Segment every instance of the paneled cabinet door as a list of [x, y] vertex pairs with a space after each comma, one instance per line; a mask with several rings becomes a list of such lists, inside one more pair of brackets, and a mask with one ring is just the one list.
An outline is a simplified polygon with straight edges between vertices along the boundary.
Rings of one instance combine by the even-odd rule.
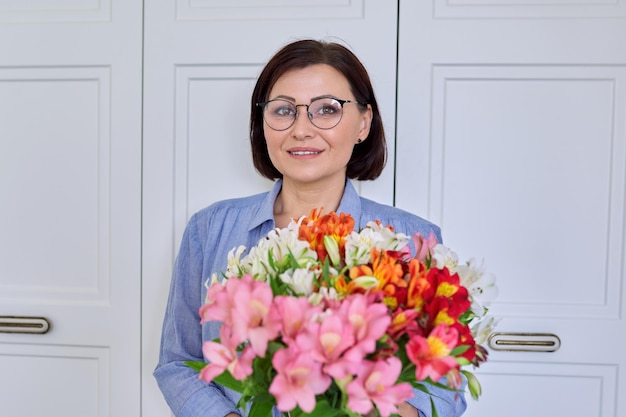
[[[441, 225], [445, 242], [458, 252], [462, 261], [470, 256], [485, 257], [487, 269], [496, 274], [501, 295], [491, 307], [492, 314], [502, 318], [491, 341], [490, 361], [477, 371], [485, 392], [478, 402], [469, 401], [469, 417], [574, 416], [616, 417], [625, 415], [626, 358], [622, 351], [626, 341], [626, 321], [623, 315], [625, 281], [626, 99], [626, 8], [624, 4], [560, 2], [545, 6], [529, 2], [463, 1], [453, 4], [440, 0], [429, 2], [403, 2], [400, 25], [397, 179], [397, 202], [399, 206], [422, 214]], [[496, 340], [509, 340], [506, 346]]]
[[4, 416], [27, 416], [123, 417], [140, 415], [140, 254], [141, 138], [141, 42], [142, 2], [104, 0], [91, 5], [81, 1], [47, 1], [45, 8], [35, 2], [0, 2], [0, 181], [0, 393], [0, 413]]
[[[367, 67], [373, 80], [390, 140], [390, 154], [393, 155], [393, 138], [395, 121], [396, 2], [373, 0], [360, 0], [347, 2], [291, 1], [178, 1], [172, 2], [145, 2], [144, 191], [143, 273], [146, 278], [143, 290], [143, 408], [145, 416], [169, 415], [152, 375], [157, 359], [161, 326], [173, 261], [186, 223], [191, 214], [217, 200], [247, 195], [266, 190], [271, 185], [253, 170], [248, 141], [249, 104], [253, 86], [262, 66], [280, 47], [293, 40], [310, 37], [338, 41], [352, 49]], [[393, 157], [382, 177], [375, 182], [361, 185], [362, 194], [391, 204], [393, 196]]]

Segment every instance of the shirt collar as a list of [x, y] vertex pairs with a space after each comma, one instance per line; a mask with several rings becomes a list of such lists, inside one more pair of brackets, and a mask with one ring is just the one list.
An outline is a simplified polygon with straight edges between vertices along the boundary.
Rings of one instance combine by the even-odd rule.
[[275, 200], [279, 193], [282, 187], [282, 179], [278, 179], [274, 184], [270, 191], [266, 194], [262, 201], [258, 211], [255, 216], [251, 219], [249, 227], [248, 231], [250, 231], [265, 223], [269, 221], [272, 229], [274, 226], [274, 218], [273, 213]]
[[[264, 223], [269, 221], [272, 229], [274, 226], [274, 220], [273, 211], [275, 201], [282, 187], [282, 179], [278, 179], [270, 191], [265, 196], [256, 215], [251, 220], [249, 230], [252, 230]], [[346, 182], [343, 195], [337, 213], [349, 213], [355, 220], [355, 229], [361, 228], [360, 222], [361, 214], [361, 202], [360, 197], [357, 192], [350, 179], [346, 178]]]
[[346, 183], [343, 195], [339, 206], [336, 213], [345, 213], [349, 214], [354, 218], [355, 222], [355, 230], [359, 230], [361, 227], [360, 223], [361, 213], [361, 201], [360, 197], [357, 192], [350, 179], [346, 179]]

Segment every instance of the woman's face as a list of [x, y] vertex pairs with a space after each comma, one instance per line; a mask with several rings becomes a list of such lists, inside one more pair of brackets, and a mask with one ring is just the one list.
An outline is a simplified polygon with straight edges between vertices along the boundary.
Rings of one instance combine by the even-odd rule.
[[[332, 129], [321, 129], [315, 126], [307, 116], [306, 107], [302, 106], [297, 107], [298, 114], [292, 126], [282, 131], [273, 130], [264, 122], [264, 130], [269, 156], [273, 164], [282, 175], [285, 184], [290, 183], [299, 186], [318, 186], [325, 187], [345, 181], [346, 171], [354, 146], [358, 146], [358, 140], [364, 140], [368, 136], [372, 117], [372, 112], [369, 104], [367, 111], [361, 112], [357, 104], [347, 103], [343, 107], [343, 115], [340, 122]], [[317, 97], [328, 96], [343, 100], [355, 100], [347, 80], [342, 74], [329, 65], [317, 64], [300, 69], [291, 70], [280, 77], [271, 89], [268, 101], [279, 98], [298, 105], [308, 104]]]

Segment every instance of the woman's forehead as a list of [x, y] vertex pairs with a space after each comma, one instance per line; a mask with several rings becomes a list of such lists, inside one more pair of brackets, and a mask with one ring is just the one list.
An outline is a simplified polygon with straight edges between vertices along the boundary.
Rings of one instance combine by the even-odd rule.
[[273, 86], [270, 91], [270, 97], [274, 97], [279, 95], [293, 98], [295, 100], [310, 99], [321, 96], [328, 95], [336, 96], [349, 94], [351, 90], [349, 83], [345, 76], [340, 72], [331, 66], [326, 64], [316, 64], [307, 67], [291, 69], [279, 77]]

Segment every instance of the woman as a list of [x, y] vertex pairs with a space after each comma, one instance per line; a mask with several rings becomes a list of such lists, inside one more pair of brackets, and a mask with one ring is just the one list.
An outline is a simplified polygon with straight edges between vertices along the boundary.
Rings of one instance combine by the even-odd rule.
[[[269, 193], [215, 203], [192, 216], [186, 229], [175, 266], [163, 328], [160, 359], [154, 374], [167, 401], [177, 417], [225, 416], [236, 417], [242, 413], [234, 407], [240, 395], [215, 383], [206, 384], [182, 361], [202, 361], [202, 342], [219, 336], [219, 323], [209, 322], [200, 327], [198, 312], [205, 296], [205, 281], [215, 272], [225, 271], [228, 251], [240, 244], [250, 248], [275, 227], [286, 227], [290, 220], [309, 214], [312, 208], [323, 208], [323, 212], [347, 212], [354, 217], [357, 230], [373, 219], [393, 225], [396, 231], [411, 235], [418, 232], [427, 237], [432, 232], [442, 241], [438, 227], [412, 214], [359, 197], [349, 179], [372, 180], [379, 176], [385, 164], [386, 146], [381, 118], [368, 74], [355, 55], [341, 45], [303, 39], [285, 46], [268, 63], [260, 75], [252, 96], [250, 125], [253, 162], [260, 174], [277, 182]], [[462, 394], [433, 388], [435, 403], [440, 417], [455, 417], [462, 414], [466, 405]], [[414, 398], [399, 406], [401, 416], [431, 416], [430, 396], [416, 390]], [[274, 417], [281, 414], [274, 409]]]

